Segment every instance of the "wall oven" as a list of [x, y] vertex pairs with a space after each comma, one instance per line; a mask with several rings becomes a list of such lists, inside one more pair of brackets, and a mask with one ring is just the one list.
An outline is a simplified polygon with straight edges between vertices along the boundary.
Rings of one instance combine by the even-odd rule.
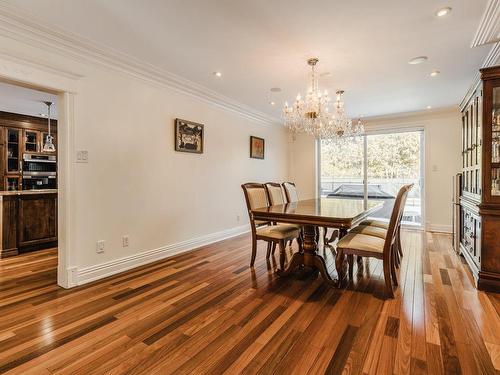
[[57, 188], [57, 161], [56, 156], [40, 154], [23, 154], [23, 170], [22, 174], [23, 178], [23, 190], [53, 189]]

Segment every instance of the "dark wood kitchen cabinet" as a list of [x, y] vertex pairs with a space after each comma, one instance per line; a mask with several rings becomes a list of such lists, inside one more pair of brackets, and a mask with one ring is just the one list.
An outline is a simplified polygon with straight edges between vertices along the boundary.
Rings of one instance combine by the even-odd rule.
[[[1, 164], [0, 172], [1, 176], [0, 183], [0, 190], [23, 190], [23, 156], [30, 154], [48, 154], [52, 155], [52, 153], [44, 153], [42, 149], [44, 140], [48, 133], [48, 119], [0, 111], [0, 166]], [[57, 120], [51, 120], [51, 134], [54, 139], [54, 143], [57, 148]]]
[[0, 196], [1, 207], [0, 212], [0, 222], [2, 223], [1, 236], [0, 258], [17, 255], [20, 252], [40, 249], [55, 246], [57, 246], [57, 192], [53, 191], [49, 192], [33, 192], [3, 192]]
[[18, 208], [18, 246], [22, 248], [32, 246], [53, 242], [57, 241], [57, 194], [43, 194], [39, 195], [21, 195], [19, 199]]

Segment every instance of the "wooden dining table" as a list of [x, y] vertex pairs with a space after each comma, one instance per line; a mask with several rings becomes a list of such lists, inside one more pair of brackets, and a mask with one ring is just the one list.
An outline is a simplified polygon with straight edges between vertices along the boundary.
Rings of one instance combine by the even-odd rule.
[[303, 245], [300, 251], [294, 253], [285, 270], [278, 270], [279, 276], [286, 276], [300, 266], [307, 266], [318, 270], [325, 282], [334, 286], [338, 285], [338, 280], [332, 279], [327, 269], [325, 260], [318, 252], [317, 231], [322, 227], [339, 229], [339, 238], [347, 234], [348, 230], [356, 226], [370, 215], [382, 207], [382, 203], [378, 200], [326, 198], [302, 200], [296, 202], [259, 208], [251, 210], [254, 220], [260, 220], [273, 222], [297, 224], [301, 225], [303, 229]]

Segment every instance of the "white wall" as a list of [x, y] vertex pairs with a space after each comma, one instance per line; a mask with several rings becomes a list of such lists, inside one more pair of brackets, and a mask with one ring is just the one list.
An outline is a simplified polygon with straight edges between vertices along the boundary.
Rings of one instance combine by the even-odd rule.
[[[281, 127], [254, 123], [237, 115], [171, 92], [103, 71], [96, 70], [82, 80], [77, 99], [77, 130], [76, 149], [89, 149], [90, 164], [78, 166], [77, 182], [79, 207], [86, 208], [78, 216], [81, 221], [78, 225], [78, 266], [86, 266], [139, 251], [152, 249], [239, 226], [247, 222], [247, 215], [240, 185], [245, 182], [283, 181], [288, 176], [286, 132]], [[174, 117], [186, 119], [205, 124], [205, 142], [203, 155], [174, 152]], [[249, 159], [249, 135], [265, 138], [266, 144], [265, 160]], [[97, 239], [107, 239], [109, 251], [100, 256], [93, 251]], [[120, 248], [122, 234], [130, 234], [131, 246], [128, 250]]]
[[[426, 229], [440, 231], [451, 231], [451, 220], [452, 178], [455, 174], [460, 172], [461, 164], [460, 151], [461, 147], [460, 114], [458, 107], [430, 111], [384, 116], [366, 119], [366, 131], [424, 127], [425, 137], [425, 201]], [[290, 147], [290, 175], [296, 179], [299, 190], [313, 196], [316, 192], [316, 174], [311, 166], [315, 164], [316, 155], [315, 150], [315, 140], [309, 136], [300, 136]]]
[[[80, 77], [74, 86], [74, 135], [67, 146], [73, 159], [77, 150], [89, 150], [89, 164], [77, 163], [71, 158], [69, 166], [72, 170], [72, 186], [63, 186], [71, 191], [70, 203], [74, 222], [72, 237], [72, 257], [68, 268], [75, 269], [77, 281], [85, 282], [153, 258], [138, 258], [138, 254], [157, 249], [165, 250], [186, 249], [202, 242], [192, 240], [200, 237], [213, 241], [226, 233], [237, 233], [245, 229], [248, 218], [240, 185], [245, 182], [283, 181], [288, 179], [288, 136], [282, 126], [254, 122], [236, 113], [106, 67], [95, 63], [85, 62], [9, 39], [0, 37], [0, 52], [43, 66], [46, 71], [57, 76], [59, 71], [72, 72], [63, 76]], [[177, 117], [205, 124], [205, 142], [203, 155], [174, 152], [174, 119]], [[32, 83], [47, 81], [46, 76], [25, 63], [9, 66], [10, 62], [0, 65], [0, 76], [22, 79]], [[265, 160], [249, 159], [249, 135], [265, 138], [266, 146]], [[96, 254], [96, 240], [106, 240], [105, 253]], [[122, 235], [130, 235], [130, 247], [122, 248]], [[137, 259], [117, 264], [116, 259]], [[155, 257], [169, 253], [156, 251]]]
[[311, 136], [299, 133], [294, 141], [290, 135], [289, 140], [290, 143], [289, 152], [290, 181], [292, 181], [296, 184], [299, 197], [299, 199], [308, 199], [316, 197], [317, 193], [317, 186], [316, 182], [317, 171], [316, 144], [315, 139]]

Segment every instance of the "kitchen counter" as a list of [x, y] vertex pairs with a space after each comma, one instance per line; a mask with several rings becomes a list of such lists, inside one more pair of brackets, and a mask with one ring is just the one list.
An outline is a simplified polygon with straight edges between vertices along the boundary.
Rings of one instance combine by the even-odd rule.
[[0, 196], [7, 196], [26, 195], [47, 194], [49, 194], [57, 193], [59, 191], [56, 189], [43, 189], [39, 190], [24, 190], [4, 191], [0, 191]]

